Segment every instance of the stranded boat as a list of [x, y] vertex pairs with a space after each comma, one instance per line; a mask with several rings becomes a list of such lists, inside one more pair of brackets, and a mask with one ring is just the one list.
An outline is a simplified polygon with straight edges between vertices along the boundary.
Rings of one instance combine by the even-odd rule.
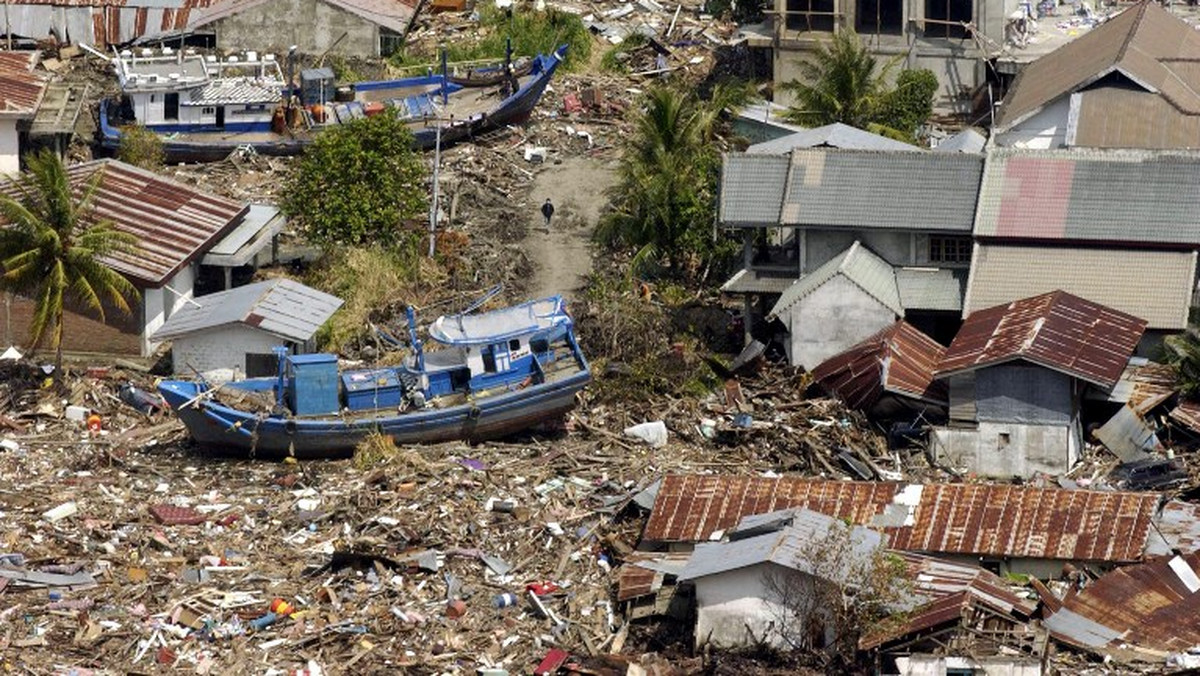
[[290, 455], [307, 458], [344, 456], [375, 430], [400, 443], [428, 443], [459, 439], [473, 441], [505, 436], [564, 413], [573, 407], [575, 396], [590, 380], [590, 368], [576, 341], [572, 322], [560, 295], [485, 313], [442, 316], [431, 325], [428, 335], [443, 348], [427, 352], [416, 334], [416, 320], [410, 308], [408, 322], [413, 353], [401, 367], [340, 371], [334, 354], [287, 355], [285, 348], [276, 348], [280, 358], [278, 376], [243, 380], [212, 387], [203, 382], [171, 380], [161, 382], [158, 389], [199, 444], [247, 451], [250, 455]]
[[298, 153], [323, 129], [390, 110], [408, 123], [418, 148], [432, 148], [439, 140], [445, 146], [493, 129], [526, 121], [567, 53], [565, 44], [552, 53], [464, 77], [446, 72], [394, 80], [362, 82], [337, 87], [331, 69], [302, 70], [300, 88], [288, 96], [288, 85], [275, 55], [252, 52], [221, 58], [165, 48], [157, 53], [148, 49], [120, 52], [112, 61], [122, 91], [119, 98], [100, 101], [100, 144], [113, 151], [119, 147], [123, 126], [139, 124], [163, 137], [166, 160], [171, 162], [214, 161], [227, 157], [234, 150], [248, 148], [265, 155], [290, 155]]

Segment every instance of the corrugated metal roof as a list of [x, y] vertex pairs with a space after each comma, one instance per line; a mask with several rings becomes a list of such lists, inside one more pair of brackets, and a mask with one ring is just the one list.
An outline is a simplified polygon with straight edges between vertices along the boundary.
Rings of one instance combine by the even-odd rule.
[[789, 286], [784, 290], [775, 306], [770, 311], [769, 316], [776, 317], [788, 312], [794, 305], [837, 276], [844, 276], [897, 315], [902, 317], [905, 309], [901, 303], [893, 267], [856, 240], [850, 247]]
[[980, 192], [974, 233], [978, 238], [1067, 242], [1103, 242], [1127, 244], [1177, 245], [1182, 248], [1200, 248], [1200, 192], [1194, 189], [1200, 182], [1200, 153], [1183, 151], [1165, 152], [1127, 150], [1093, 151], [1079, 150], [1033, 151], [1008, 148], [998, 149], [989, 154]]
[[820, 147], [863, 150], [902, 151], [914, 152], [922, 150], [915, 146], [866, 131], [841, 123], [835, 123], [804, 130], [780, 138], [751, 145], [745, 151], [750, 154], [785, 154], [794, 149]]
[[151, 337], [157, 342], [237, 323], [248, 325], [284, 339], [299, 342], [310, 340], [318, 329], [344, 302], [339, 298], [316, 290], [294, 281], [280, 278], [256, 283], [196, 298], [172, 315]]
[[951, 152], [982, 153], [986, 147], [987, 138], [983, 133], [972, 127], [963, 130], [945, 139], [934, 148], [933, 152]]
[[1068, 138], [1068, 145], [1087, 148], [1118, 149], [1200, 149], [1200, 114], [1186, 114], [1156, 93], [1118, 87], [1103, 87], [1078, 92], [1078, 106], [1073, 137]]
[[655, 593], [663, 586], [666, 576], [679, 576], [690, 558], [690, 553], [661, 553], [631, 552], [617, 573], [617, 601], [626, 601]]
[[726, 282], [721, 286], [721, 291], [726, 293], [741, 294], [747, 293], [754, 294], [777, 294], [781, 293], [795, 282], [797, 278], [793, 276], [768, 275], [762, 272], [750, 269], [742, 269], [737, 272]]
[[720, 197], [720, 221], [727, 225], [778, 225], [790, 160], [786, 157], [732, 153], [724, 155], [723, 161]]
[[792, 160], [781, 217], [781, 224], [894, 230], [909, 229], [924, 231], [971, 232], [983, 166], [983, 156], [969, 154], [808, 149], [791, 151]]
[[933, 371], [945, 352], [945, 348], [906, 322], [900, 321], [819, 365], [812, 371], [813, 381], [854, 409], [868, 409], [886, 392], [934, 403], [946, 404], [948, 390], [943, 382], [933, 381]]
[[907, 310], [924, 310], [958, 312], [962, 311], [964, 289], [968, 271], [939, 268], [916, 268], [902, 267], [895, 270], [896, 280], [902, 306]]
[[966, 315], [981, 309], [1056, 290], [1062, 290], [1145, 320], [1149, 329], [1179, 330], [1187, 327], [1192, 285], [1196, 275], [1197, 257], [1194, 251], [1137, 250], [1112, 248], [1068, 248], [983, 244], [976, 247], [963, 310]]
[[1166, 556], [1138, 565], [1120, 568], [1106, 574], [1063, 602], [1063, 608], [1045, 619], [1045, 624], [1053, 637], [1068, 644], [1112, 656], [1119, 661], [1147, 660], [1161, 663], [1168, 653], [1185, 652], [1200, 643], [1200, 623], [1195, 621], [1200, 612], [1200, 593], [1196, 593], [1200, 566], [1200, 551], [1178, 556]]
[[1127, 562], [1141, 559], [1158, 496], [1147, 493], [1076, 491], [1026, 486], [945, 484], [920, 486], [894, 483], [825, 481], [793, 477], [681, 476], [665, 476], [643, 536], [645, 540], [659, 543], [708, 541], [714, 532], [729, 529], [746, 516], [790, 508], [810, 509], [857, 524], [882, 528], [894, 549], [920, 552], [1084, 561]]
[[226, 79], [214, 82], [209, 82], [194, 93], [192, 99], [185, 105], [192, 106], [232, 105], [237, 104], [277, 103], [281, 98], [281, 94], [279, 90], [257, 84], [251, 81], [237, 82]]
[[1015, 360], [1024, 360], [1108, 388], [1117, 383], [1146, 326], [1144, 320], [1062, 291], [1048, 293], [977, 311], [969, 315], [953, 340], [935, 374], [941, 377]]
[[16, 115], [22, 117], [31, 117], [35, 114], [47, 88], [47, 81], [40, 75], [33, 72], [39, 53], [34, 51], [0, 51], [0, 115]]
[[[404, 31], [413, 12], [413, 5], [395, 0], [322, 0], [330, 5], [338, 7], [376, 24], [398, 32]], [[208, 0], [201, 10], [194, 12], [186, 27], [192, 29], [198, 28], [262, 5], [270, 0]]]
[[[247, 210], [246, 206], [219, 196], [199, 191], [188, 185], [116, 160], [102, 159], [68, 167], [68, 176], [79, 195], [97, 171], [103, 171], [102, 177], [92, 199], [89, 220], [110, 220], [116, 229], [133, 235], [137, 241], [134, 251], [112, 255], [104, 261], [107, 265], [144, 285], [156, 288], [167, 282], [179, 269], [204, 253], [208, 246], [240, 223]], [[20, 195], [12, 181], [0, 182], [0, 189], [14, 196]]]
[[1001, 131], [1027, 118], [1047, 104], [1115, 72], [1140, 86], [1157, 91], [1179, 109], [1195, 113], [1200, 112], [1200, 98], [1195, 81], [1187, 68], [1176, 68], [1169, 59], [1187, 60], [1200, 57], [1200, 38], [1189, 25], [1155, 3], [1143, 1], [1076, 39], [1024, 67], [1001, 104], [996, 127]]
[[[698, 544], [680, 576], [679, 580], [691, 580], [764, 563], [771, 563], [810, 574], [819, 575], [838, 583], [846, 582], [837, 576], [867, 562], [883, 545], [883, 537], [879, 532], [859, 526], [850, 527], [835, 518], [807, 509], [790, 510], [787, 526], [775, 531], [735, 540]], [[849, 542], [842, 554], [856, 560], [843, 560], [845, 567], [836, 570], [824, 568], [814, 563], [813, 559], [820, 555], [822, 543], [839, 531], [845, 531]]]

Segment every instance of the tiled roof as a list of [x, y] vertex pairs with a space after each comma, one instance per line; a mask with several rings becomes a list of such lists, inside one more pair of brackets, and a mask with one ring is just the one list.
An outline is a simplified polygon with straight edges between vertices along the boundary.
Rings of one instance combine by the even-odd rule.
[[814, 128], [808, 129], [775, 139], [751, 145], [745, 151], [750, 154], [784, 154], [796, 148], [824, 147], [846, 149], [920, 152], [918, 147], [863, 130], [841, 123], [834, 123]]
[[46, 91], [47, 81], [40, 75], [33, 72], [38, 53], [33, 51], [0, 51], [0, 115], [17, 115], [21, 117], [33, 117]]
[[1158, 496], [1151, 493], [1069, 490], [1026, 486], [949, 484], [909, 485], [894, 483], [828, 481], [791, 477], [770, 478], [713, 475], [665, 476], [642, 539], [659, 544], [708, 541], [714, 533], [734, 527], [744, 516], [794, 508], [808, 509], [885, 531], [890, 548], [916, 552], [1082, 561], [1131, 562], [1142, 558]]
[[896, 284], [895, 273], [893, 267], [856, 240], [849, 248], [786, 288], [768, 316], [780, 316], [801, 300], [837, 276], [844, 276], [858, 286], [866, 293], [891, 310], [898, 316], [903, 316], [904, 311]]
[[151, 336], [154, 341], [163, 341], [236, 323], [245, 324], [291, 341], [304, 342], [312, 338], [320, 327], [344, 302], [340, 299], [288, 279], [275, 279], [247, 285], [200, 297], [176, 312]]
[[1200, 247], [1200, 190], [1200, 152], [1106, 151], [1077, 150], [1039, 151], [998, 149], [989, 154], [981, 188], [974, 234], [979, 238], [1016, 240], [1171, 245], [1193, 248]]
[[780, 220], [781, 224], [857, 228], [967, 232], [971, 231], [984, 159], [979, 155], [959, 154], [809, 149], [794, 150]]
[[1178, 251], [1008, 246], [985, 244], [977, 246], [973, 257], [970, 281], [963, 307], [964, 314], [1059, 289], [1145, 320], [1149, 329], [1179, 330], [1187, 327], [1192, 285], [1196, 273], [1197, 259], [1195, 251]]
[[963, 293], [968, 270], [954, 270], [942, 268], [912, 268], [902, 267], [895, 270], [896, 280], [902, 306], [907, 310], [921, 310], [959, 312], [963, 306]]
[[1102, 387], [1111, 387], [1117, 383], [1146, 326], [1144, 320], [1062, 291], [1055, 291], [972, 312], [966, 319], [935, 372], [938, 378], [1016, 360], [1022, 360], [1061, 372]]
[[786, 184], [789, 162], [787, 156], [755, 155], [733, 153], [724, 155], [723, 160], [720, 199], [720, 221], [726, 225], [749, 224], [777, 225]]
[[[209, 245], [237, 225], [247, 210], [246, 206], [219, 196], [199, 191], [190, 186], [118, 161], [105, 159], [68, 167], [68, 174], [77, 191], [81, 191], [97, 170], [104, 173], [93, 196], [91, 218], [111, 220], [116, 229], [132, 234], [138, 240], [133, 252], [116, 254], [105, 261], [112, 268], [155, 289], [166, 282], [181, 268], [202, 254]], [[0, 190], [16, 195], [16, 187], [11, 182], [0, 184]]]
[[905, 321], [898, 322], [818, 365], [812, 372], [813, 381], [854, 409], [866, 409], [873, 405], [883, 393], [887, 392], [925, 401], [945, 404], [947, 400], [946, 384], [933, 380], [933, 371], [944, 355], [946, 349]]
[[996, 127], [1002, 131], [1027, 118], [1049, 103], [1114, 73], [1120, 73], [1127, 82], [1158, 93], [1180, 110], [1192, 114], [1200, 113], [1200, 79], [1187, 62], [1200, 58], [1200, 39], [1191, 26], [1153, 2], [1144, 0], [1100, 26], [1024, 67], [1001, 104]]

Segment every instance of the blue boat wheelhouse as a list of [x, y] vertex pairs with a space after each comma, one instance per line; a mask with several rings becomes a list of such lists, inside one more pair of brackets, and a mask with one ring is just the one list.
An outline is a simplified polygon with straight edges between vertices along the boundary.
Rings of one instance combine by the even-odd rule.
[[417, 336], [415, 317], [410, 308], [408, 318], [412, 355], [399, 367], [340, 371], [335, 354], [288, 355], [281, 347], [278, 376], [228, 383], [218, 388], [187, 381], [165, 381], [158, 387], [199, 443], [241, 449], [254, 453], [321, 457], [348, 452], [372, 431], [387, 434], [399, 443], [434, 442], [455, 439], [479, 440], [510, 434], [572, 408], [575, 396], [590, 380], [590, 369], [574, 337], [573, 323], [562, 298], [555, 296], [489, 312], [443, 316], [430, 325], [429, 336], [439, 349], [428, 349]]

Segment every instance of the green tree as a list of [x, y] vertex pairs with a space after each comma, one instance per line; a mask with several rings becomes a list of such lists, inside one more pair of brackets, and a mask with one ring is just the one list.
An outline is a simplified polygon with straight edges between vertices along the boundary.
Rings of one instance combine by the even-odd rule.
[[165, 158], [165, 153], [162, 139], [159, 135], [142, 125], [131, 125], [121, 129], [121, 136], [117, 153], [117, 158], [122, 161], [144, 169], [157, 170], [163, 166]]
[[129, 315], [130, 307], [125, 298], [136, 298], [136, 290], [128, 280], [102, 262], [105, 257], [132, 249], [136, 241], [130, 234], [117, 231], [110, 221], [92, 218], [92, 200], [102, 176], [102, 168], [80, 189], [73, 187], [62, 160], [48, 148], [28, 158], [28, 170], [15, 181], [15, 195], [0, 193], [0, 213], [7, 225], [0, 229], [0, 285], [4, 290], [31, 296], [36, 303], [30, 329], [31, 346], [36, 349], [48, 334], [55, 353], [55, 380], [61, 383], [63, 322], [65, 307], [70, 302], [97, 313], [104, 322], [106, 305]]
[[412, 149], [413, 139], [411, 132], [395, 115], [386, 112], [367, 118], [356, 120], [321, 133], [307, 149], [285, 187], [280, 206], [288, 216], [298, 222], [312, 241], [319, 244], [359, 245], [373, 242], [387, 246], [415, 246], [418, 234], [402, 226], [405, 220], [423, 216], [426, 212], [426, 170], [419, 154]]
[[703, 100], [693, 91], [676, 86], [656, 86], [647, 91], [643, 106], [635, 117], [633, 130], [625, 146], [618, 170], [619, 180], [613, 192], [614, 208], [597, 229], [597, 238], [607, 246], [635, 248], [634, 270], [649, 262], [665, 259], [677, 275], [690, 255], [709, 255], [713, 251], [712, 231], [715, 213], [715, 195], [720, 159], [716, 135], [721, 110], [742, 104], [748, 96], [744, 87], [716, 86], [709, 100]]
[[897, 75], [895, 88], [888, 83], [900, 62], [901, 56], [882, 61], [874, 56], [853, 30], [846, 29], [836, 32], [831, 39], [799, 63], [800, 78], [781, 84], [781, 90], [795, 94], [796, 102], [786, 115], [789, 120], [805, 126], [820, 126], [838, 122], [905, 140], [912, 140], [916, 128], [927, 120], [932, 111], [932, 102], [938, 86], [936, 76], [929, 70], [904, 70]]
[[1193, 330], [1189, 330], [1183, 333], [1170, 336], [1165, 339], [1165, 344], [1167, 351], [1167, 360], [1175, 372], [1176, 386], [1184, 398], [1195, 398], [1200, 395], [1200, 336]]

